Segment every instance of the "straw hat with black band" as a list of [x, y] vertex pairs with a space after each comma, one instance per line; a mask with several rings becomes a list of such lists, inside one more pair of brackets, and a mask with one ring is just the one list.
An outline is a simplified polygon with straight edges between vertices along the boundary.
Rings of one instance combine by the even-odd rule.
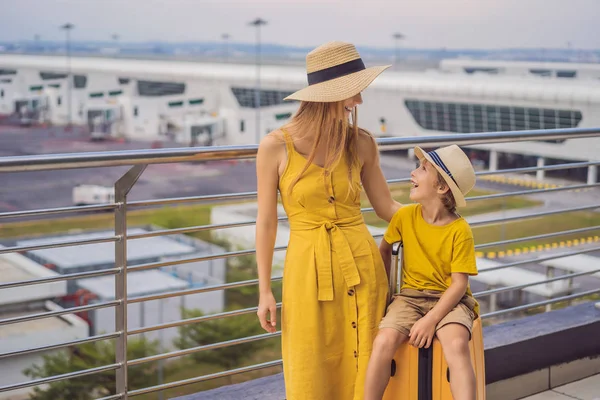
[[467, 155], [456, 145], [450, 145], [430, 152], [426, 152], [418, 146], [414, 148], [415, 155], [421, 161], [425, 159], [437, 170], [446, 182], [452, 193], [458, 207], [462, 207], [466, 206], [465, 196], [475, 185], [476, 181], [476, 177], [474, 169]]
[[308, 86], [285, 98], [285, 100], [297, 100], [311, 102], [332, 102], [343, 101], [353, 97], [361, 92], [370, 85], [373, 80], [391, 65], [382, 66], [366, 67], [354, 45], [344, 42], [334, 41], [322, 45], [311, 51], [306, 58], [306, 63]]

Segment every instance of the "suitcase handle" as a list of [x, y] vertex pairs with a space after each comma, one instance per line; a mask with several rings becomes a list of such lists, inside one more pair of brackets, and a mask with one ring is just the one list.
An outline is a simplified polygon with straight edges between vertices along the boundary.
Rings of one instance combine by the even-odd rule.
[[390, 269], [389, 290], [389, 302], [391, 302], [393, 295], [398, 293], [402, 285], [402, 272], [403, 250], [403, 242], [397, 242], [392, 245], [392, 256]]

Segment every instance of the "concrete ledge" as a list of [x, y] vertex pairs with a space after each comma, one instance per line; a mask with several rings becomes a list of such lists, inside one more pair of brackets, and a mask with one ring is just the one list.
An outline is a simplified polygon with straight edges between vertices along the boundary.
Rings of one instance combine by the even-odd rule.
[[[514, 400], [600, 373], [600, 341], [597, 336], [600, 331], [600, 311], [592, 302], [566, 308], [487, 327], [483, 331], [484, 336], [487, 395], [487, 400]], [[270, 376], [178, 398], [175, 400], [232, 400], [242, 399], [285, 400], [285, 389], [282, 373]]]
[[600, 311], [595, 308], [593, 302], [589, 302], [578, 305], [487, 327], [483, 331], [485, 347], [486, 384], [492, 383], [557, 365], [589, 357], [600, 355], [600, 341], [597, 336], [600, 331]]

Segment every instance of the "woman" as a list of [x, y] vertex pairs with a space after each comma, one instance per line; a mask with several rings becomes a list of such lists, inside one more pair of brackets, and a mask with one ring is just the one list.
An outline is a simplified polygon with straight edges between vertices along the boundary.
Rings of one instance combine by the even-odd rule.
[[335, 400], [362, 399], [365, 373], [378, 325], [385, 311], [388, 290], [387, 277], [377, 245], [366, 227], [360, 209], [360, 196], [363, 186], [378, 216], [389, 222], [400, 205], [393, 200], [379, 165], [378, 148], [372, 136], [356, 126], [356, 106], [362, 103], [361, 92], [388, 66], [366, 68], [353, 45], [339, 42], [331, 42], [317, 48], [307, 55], [308, 86], [286, 98], [302, 101], [298, 111], [287, 126], [268, 135], [260, 142], [257, 158], [258, 204], [256, 240], [260, 298], [257, 313], [263, 328], [269, 332], [276, 332], [276, 304], [271, 288], [271, 265], [277, 229], [277, 192], [279, 188], [291, 231], [283, 274], [282, 325], [282, 353], [287, 400]]

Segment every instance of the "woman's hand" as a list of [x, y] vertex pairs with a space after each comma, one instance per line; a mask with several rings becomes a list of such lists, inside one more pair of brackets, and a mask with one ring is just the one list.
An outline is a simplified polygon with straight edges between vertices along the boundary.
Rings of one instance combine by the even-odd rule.
[[270, 292], [260, 295], [258, 309], [257, 314], [263, 329], [270, 333], [275, 333], [276, 331], [277, 308], [275, 299], [271, 290]]

